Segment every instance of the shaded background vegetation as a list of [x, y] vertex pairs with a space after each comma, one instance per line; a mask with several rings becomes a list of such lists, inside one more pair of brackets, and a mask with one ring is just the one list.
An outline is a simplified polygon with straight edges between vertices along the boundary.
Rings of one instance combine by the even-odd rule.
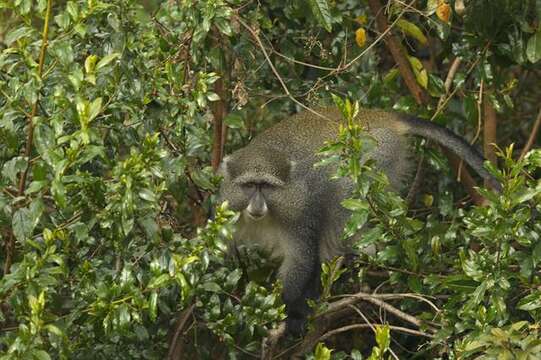
[[[106, 1], [0, 0], [0, 237], [2, 241], [0, 293], [0, 359], [241, 358], [304, 355], [313, 358], [452, 358], [541, 357], [540, 316], [541, 206], [540, 151], [526, 152], [539, 146], [541, 84], [541, 1], [533, 0], [330, 1], [326, 0], [279, 1]], [[449, 127], [481, 148], [504, 187], [502, 195], [474, 189], [475, 181], [457, 160], [420, 139], [413, 142], [420, 168], [403, 197], [384, 190], [386, 180], [368, 167], [355, 166], [359, 148], [371, 146], [355, 127], [347, 127], [323, 155], [340, 164], [340, 176], [351, 176], [357, 185], [353, 198], [344, 203], [354, 213], [345, 235], [352, 235], [365, 222], [371, 225], [355, 247], [377, 246], [375, 256], [362, 255], [340, 270], [341, 259], [323, 266], [323, 296], [306, 338], [262, 346], [262, 339], [285, 317], [272, 267], [257, 251], [244, 249], [237, 260], [224, 255], [236, 215], [219, 205], [214, 221], [207, 221], [219, 181], [214, 172], [223, 154], [243, 146], [258, 132], [288, 114], [316, 105], [331, 104], [331, 93], [358, 101], [361, 105], [409, 113]]]

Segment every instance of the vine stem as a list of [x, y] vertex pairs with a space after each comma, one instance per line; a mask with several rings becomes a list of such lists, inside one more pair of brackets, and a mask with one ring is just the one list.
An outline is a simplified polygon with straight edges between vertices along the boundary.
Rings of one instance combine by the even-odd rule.
[[[44, 64], [45, 60], [46, 50], [48, 46], [48, 41], [49, 27], [52, 10], [52, 0], [48, 0], [42, 34], [42, 40], [39, 57], [38, 68], [38, 78], [42, 78]], [[27, 136], [24, 154], [26, 158], [30, 158], [32, 151], [33, 136], [34, 130], [33, 120], [37, 113], [39, 97], [39, 90], [38, 92], [36, 100], [32, 105], [31, 113], [29, 114], [27, 128]], [[5, 244], [6, 256], [4, 264], [4, 275], [9, 273], [15, 250], [15, 240], [13, 232], [11, 231], [8, 236]], [[31, 165], [29, 161], [19, 180], [18, 191], [18, 195], [23, 196], [25, 189], [27, 176]]]

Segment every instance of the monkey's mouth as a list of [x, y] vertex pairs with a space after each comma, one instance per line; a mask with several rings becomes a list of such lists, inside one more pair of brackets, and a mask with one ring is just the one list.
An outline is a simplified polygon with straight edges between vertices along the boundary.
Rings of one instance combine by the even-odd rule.
[[256, 213], [254, 212], [244, 211], [244, 212], [248, 217], [250, 219], [254, 221], [259, 221], [265, 218], [266, 212], [260, 212]]

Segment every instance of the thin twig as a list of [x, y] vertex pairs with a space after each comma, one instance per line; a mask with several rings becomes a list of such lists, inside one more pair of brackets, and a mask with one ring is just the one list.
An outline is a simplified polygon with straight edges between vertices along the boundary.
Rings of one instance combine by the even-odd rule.
[[456, 57], [450, 67], [444, 83], [445, 93], [445, 94], [441, 96], [438, 102], [438, 108], [442, 105], [445, 100], [446, 95], [448, 94], [451, 89], [452, 84], [457, 72], [460, 67], [462, 60], [462, 58], [458, 57]]
[[[397, 16], [395, 20], [382, 31], [380, 31], [380, 34], [373, 43], [372, 42], [369, 46], [353, 59], [345, 65], [339, 70], [343, 71], [349, 68], [363, 56], [372, 48], [380, 42], [395, 26], [398, 21], [402, 18], [406, 11], [404, 8]], [[410, 2], [410, 5], [416, 1], [414, 0]]]
[[[454, 96], [459, 89], [459, 87], [455, 87], [452, 92], [448, 95], [442, 103], [438, 105], [437, 109], [430, 119], [432, 121], [440, 114], [447, 105], [448, 103]], [[487, 43], [483, 49], [481, 53], [470, 66], [466, 72], [465, 78], [467, 79], [479, 62], [488, 49], [490, 43]]]
[[522, 160], [532, 147], [535, 141], [538, 132], [541, 127], [541, 109], [540, 107], [538, 114], [531, 132], [528, 140], [520, 155], [519, 160]]
[[[365, 322], [371, 329], [376, 337], [377, 333], [377, 332], [375, 327], [361, 311], [355, 306], [351, 304], [347, 307], [351, 308], [361, 316]], [[397, 360], [399, 360], [398, 356], [394, 353], [394, 352], [389, 346], [389, 349], [388, 349], [392, 356]]]
[[[342, 309], [361, 300], [369, 302], [384, 309], [398, 317], [418, 327], [424, 325], [422, 321], [406, 313], [383, 301], [384, 300], [407, 298], [415, 298], [428, 303], [439, 312], [439, 309], [434, 304], [419, 296], [414, 294], [371, 294], [360, 292], [355, 294], [347, 295], [347, 298], [331, 303], [325, 312], [320, 315], [325, 315]], [[432, 328], [431, 331], [435, 331]]]
[[214, 171], [217, 171], [223, 156], [222, 152], [223, 146], [223, 142], [224, 120], [227, 112], [226, 105], [226, 92], [224, 86], [223, 73], [215, 83], [214, 88], [215, 92], [219, 95], [220, 99], [213, 103], [211, 107], [213, 115], [213, 132], [212, 151], [211, 164]]
[[273, 48], [272, 45], [269, 45], [270, 49], [271, 49], [272, 53], [290, 62], [317, 69], [327, 71], [335, 71], [340, 70], [340, 66], [334, 68], [317, 65], [301, 61], [295, 59], [287, 56]]
[[178, 323], [175, 329], [175, 332], [170, 342], [168, 354], [167, 359], [170, 360], [175, 360], [176, 351], [180, 335], [188, 319], [192, 314], [196, 304], [192, 304], [192, 305], [181, 312]]
[[266, 60], [269, 66], [276, 77], [280, 83], [284, 91], [291, 100], [301, 107], [315, 115], [324, 119], [328, 119], [325, 115], [321, 114], [314, 110], [303, 104], [292, 95], [289, 90], [283, 79], [275, 67], [270, 58], [260, 38], [256, 32], [247, 24], [239, 17], [238, 20], [241, 25], [249, 32], [256, 41]]
[[[329, 71], [329, 73], [319, 79], [313, 87], [307, 91], [303, 96], [309, 93], [319, 86], [322, 81], [328, 77], [334, 76], [346, 71], [381, 41], [391, 30], [402, 17], [405, 13], [407, 9], [403, 9], [397, 16], [393, 22], [367, 47], [363, 51], [350, 61], [342, 65], [343, 60], [336, 68], [325, 67], [304, 62], [288, 57], [280, 53], [273, 48], [269, 40], [269, 47], [271, 52], [289, 61], [318, 69]], [[311, 112], [319, 116], [322, 116], [298, 101], [289, 91], [283, 80], [272, 63], [266, 50], [256, 32], [239, 18], [237, 20], [247, 29], [255, 40], [265, 56], [267, 62], [271, 68], [271, 69], [280, 82], [286, 94], [284, 94], [297, 104]], [[268, 103], [283, 96], [277, 96], [266, 102]], [[411, 5], [416, 0], [414, 0], [409, 4]]]
[[354, 329], [361, 328], [370, 328], [373, 326], [383, 326], [387, 325], [392, 330], [409, 334], [419, 336], [430, 338], [434, 338], [434, 336], [421, 331], [416, 330], [404, 327], [397, 326], [385, 324], [377, 324], [372, 323], [368, 324], [353, 324], [329, 331], [320, 338], [322, 341], [336, 334]]
[[476, 132], [471, 142], [469, 143], [473, 144], [476, 142], [480, 135], [482, 127], [482, 114], [483, 116], [482, 108], [484, 96], [484, 81], [485, 80], [481, 79], [479, 88], [479, 92], [477, 102], [477, 114], [478, 112], [477, 127]]
[[[52, 9], [52, 0], [48, 0], [47, 5], [44, 24], [42, 34], [42, 40], [39, 57], [38, 70], [38, 77], [42, 79], [43, 70], [48, 42], [49, 25]], [[27, 136], [24, 154], [26, 158], [30, 158], [32, 151], [33, 137], [34, 129], [33, 120], [37, 113], [39, 97], [39, 91], [38, 89], [37, 99], [32, 105], [31, 113], [28, 118], [27, 127]], [[4, 275], [9, 274], [15, 252], [15, 237], [12, 230], [10, 231], [5, 242], [5, 248]], [[31, 166], [31, 162], [28, 162], [19, 180], [18, 193], [19, 197], [23, 195], [25, 191], [26, 181], [29, 170]]]
[[[45, 58], [48, 41], [49, 25], [52, 8], [52, 0], [48, 0], [42, 36], [42, 42], [39, 56], [38, 71], [38, 77], [42, 77]], [[39, 99], [37, 99], [32, 106], [31, 113], [28, 120], [28, 129], [26, 145], [24, 154], [28, 159], [30, 156], [32, 151], [33, 135], [34, 130], [33, 119], [37, 113]], [[24, 193], [27, 175], [29, 170], [29, 166], [28, 164], [19, 181], [19, 197]]]

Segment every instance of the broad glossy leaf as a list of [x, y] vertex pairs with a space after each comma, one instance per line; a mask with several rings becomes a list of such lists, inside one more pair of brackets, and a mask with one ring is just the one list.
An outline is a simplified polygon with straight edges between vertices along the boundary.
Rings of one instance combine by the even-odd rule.
[[320, 25], [324, 27], [330, 33], [332, 29], [332, 16], [331, 18], [329, 3], [325, 0], [308, 0], [313, 13]]
[[533, 35], [532, 35], [528, 41], [527, 46], [526, 53], [527, 57], [530, 62], [535, 63], [541, 60], [541, 28]]

